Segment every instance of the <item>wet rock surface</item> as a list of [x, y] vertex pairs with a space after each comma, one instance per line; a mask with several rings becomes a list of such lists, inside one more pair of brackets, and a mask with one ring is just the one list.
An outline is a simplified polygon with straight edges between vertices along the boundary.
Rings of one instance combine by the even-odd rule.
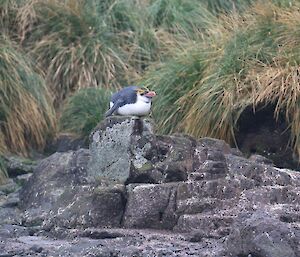
[[230, 148], [224, 141], [208, 138], [197, 140], [185, 135], [163, 136], [154, 134], [150, 121], [127, 117], [111, 117], [100, 123], [91, 135], [90, 148], [54, 154], [40, 162], [33, 174], [21, 189], [1, 191], [0, 198], [0, 256], [208, 256], [261, 257], [300, 256], [300, 173], [295, 171], [275, 168], [267, 159], [256, 156], [248, 159], [244, 158], [238, 150]]

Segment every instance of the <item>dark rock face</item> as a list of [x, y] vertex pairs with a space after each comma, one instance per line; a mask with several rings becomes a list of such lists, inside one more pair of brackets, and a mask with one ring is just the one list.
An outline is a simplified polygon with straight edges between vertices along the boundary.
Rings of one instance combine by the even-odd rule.
[[[110, 117], [100, 124], [91, 135], [90, 149], [83, 149], [61, 153], [56, 153], [40, 163], [27, 183], [20, 192], [20, 203], [14, 195], [4, 195], [2, 209], [9, 210], [18, 205], [20, 209], [19, 213], [11, 214], [12, 220], [2, 224], [21, 225], [26, 227], [26, 231], [6, 239], [5, 253], [9, 253], [14, 245], [19, 239], [19, 250], [26, 256], [33, 252], [37, 256], [179, 256], [242, 257], [246, 256], [259, 257], [299, 256], [300, 226], [300, 173], [291, 170], [279, 169], [269, 164], [267, 159], [256, 156], [246, 160], [237, 149], [231, 149], [224, 141], [207, 138], [198, 141], [186, 135], [163, 136], [155, 135], [152, 130], [151, 122], [130, 117]], [[41, 236], [47, 236], [60, 239], [63, 247], [53, 249], [51, 240]], [[75, 239], [78, 248], [71, 246]]]
[[35, 168], [36, 168], [38, 162], [22, 158], [15, 156], [6, 156], [5, 159], [6, 164], [8, 173], [10, 177], [15, 177], [27, 174], [32, 173]]
[[99, 227], [97, 226], [114, 227], [119, 226], [122, 218], [124, 207], [124, 187], [120, 186], [112, 186], [103, 188], [94, 184], [87, 183], [87, 166], [90, 156], [89, 151], [81, 149], [75, 152], [71, 151], [66, 153], [57, 153], [51, 156], [40, 163], [29, 182], [24, 188], [21, 193], [21, 208], [25, 211], [24, 220], [25, 224], [49, 226], [61, 226], [69, 228], [80, 226], [87, 227], [85, 226]]
[[60, 135], [48, 145], [47, 146], [45, 150], [46, 153], [49, 154], [57, 152], [66, 152], [71, 150], [75, 151], [80, 149], [83, 148], [87, 148], [88, 146], [88, 144], [84, 138], [73, 137], [75, 136], [71, 134], [60, 134]]
[[278, 218], [265, 211], [258, 210], [252, 213], [240, 215], [237, 219], [234, 225], [233, 230], [227, 241], [227, 246], [229, 250], [230, 256], [237, 256], [242, 254], [246, 256], [250, 254], [252, 256], [275, 257], [287, 256], [292, 257], [299, 256], [299, 251], [297, 250], [299, 242], [295, 233], [297, 231], [293, 226], [280, 221]]
[[278, 167], [283, 167], [300, 171], [300, 157], [295, 155], [291, 145], [289, 144], [290, 140], [291, 131], [283, 113], [279, 113], [279, 115], [275, 118], [276, 109], [276, 105], [269, 105], [265, 106], [259, 106], [254, 113], [253, 107], [247, 107], [241, 115], [237, 124], [238, 129], [235, 133], [238, 146], [246, 155], [257, 154], [267, 157]]
[[123, 226], [130, 228], [145, 228], [168, 229], [172, 229], [175, 225], [178, 219], [178, 215], [175, 210], [176, 198], [176, 184], [167, 183], [169, 184], [157, 184], [131, 185], [127, 187], [128, 193], [128, 200], [124, 217]]

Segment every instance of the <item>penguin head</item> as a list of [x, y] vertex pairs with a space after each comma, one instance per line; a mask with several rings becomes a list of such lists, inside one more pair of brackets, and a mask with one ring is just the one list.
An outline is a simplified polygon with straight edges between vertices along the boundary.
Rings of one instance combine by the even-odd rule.
[[140, 87], [142, 88], [137, 88], [136, 91], [137, 95], [140, 96], [145, 97], [149, 99], [153, 99], [151, 98], [157, 95], [156, 94], [154, 91], [150, 91], [149, 89], [145, 87]]

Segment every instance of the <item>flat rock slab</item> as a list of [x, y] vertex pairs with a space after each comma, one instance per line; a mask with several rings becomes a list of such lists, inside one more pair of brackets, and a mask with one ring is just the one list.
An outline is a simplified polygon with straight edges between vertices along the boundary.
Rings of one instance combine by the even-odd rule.
[[52, 256], [77, 257], [94, 256], [105, 257], [109, 256], [124, 257], [133, 257], [131, 256], [146, 257], [168, 256], [173, 257], [187, 256], [210, 257], [223, 257], [224, 250], [217, 240], [204, 240], [200, 243], [190, 242], [188, 237], [184, 234], [172, 233], [167, 231], [143, 230], [134, 230], [112, 229], [100, 230], [94, 229], [92, 230], [74, 230], [66, 231], [65, 234], [69, 234], [69, 239], [61, 239], [50, 236], [31, 236], [21, 235], [18, 237], [5, 238], [0, 241], [0, 256]]

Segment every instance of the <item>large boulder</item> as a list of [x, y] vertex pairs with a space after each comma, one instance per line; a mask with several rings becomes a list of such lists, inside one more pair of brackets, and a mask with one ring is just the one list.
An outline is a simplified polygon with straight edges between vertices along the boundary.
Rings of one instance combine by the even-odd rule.
[[227, 240], [227, 245], [229, 256], [248, 256], [275, 257], [281, 257], [285, 256], [294, 257], [299, 256], [299, 230], [292, 226], [293, 225], [280, 220], [276, 213], [269, 212], [265, 210], [258, 210], [249, 214], [244, 213], [239, 215], [232, 227], [232, 231]]
[[87, 227], [95, 227], [99, 226], [108, 227], [116, 227], [120, 225], [125, 204], [124, 199], [124, 187], [120, 186], [110, 186], [102, 187], [102, 186], [87, 182], [87, 167], [90, 156], [89, 151], [81, 149], [75, 152], [71, 151], [64, 153], [56, 153], [42, 161], [38, 166], [29, 181], [21, 192], [21, 208], [24, 212], [24, 223], [32, 226], [40, 225], [49, 227], [54, 226], [61, 226], [71, 228], [80, 226]]

